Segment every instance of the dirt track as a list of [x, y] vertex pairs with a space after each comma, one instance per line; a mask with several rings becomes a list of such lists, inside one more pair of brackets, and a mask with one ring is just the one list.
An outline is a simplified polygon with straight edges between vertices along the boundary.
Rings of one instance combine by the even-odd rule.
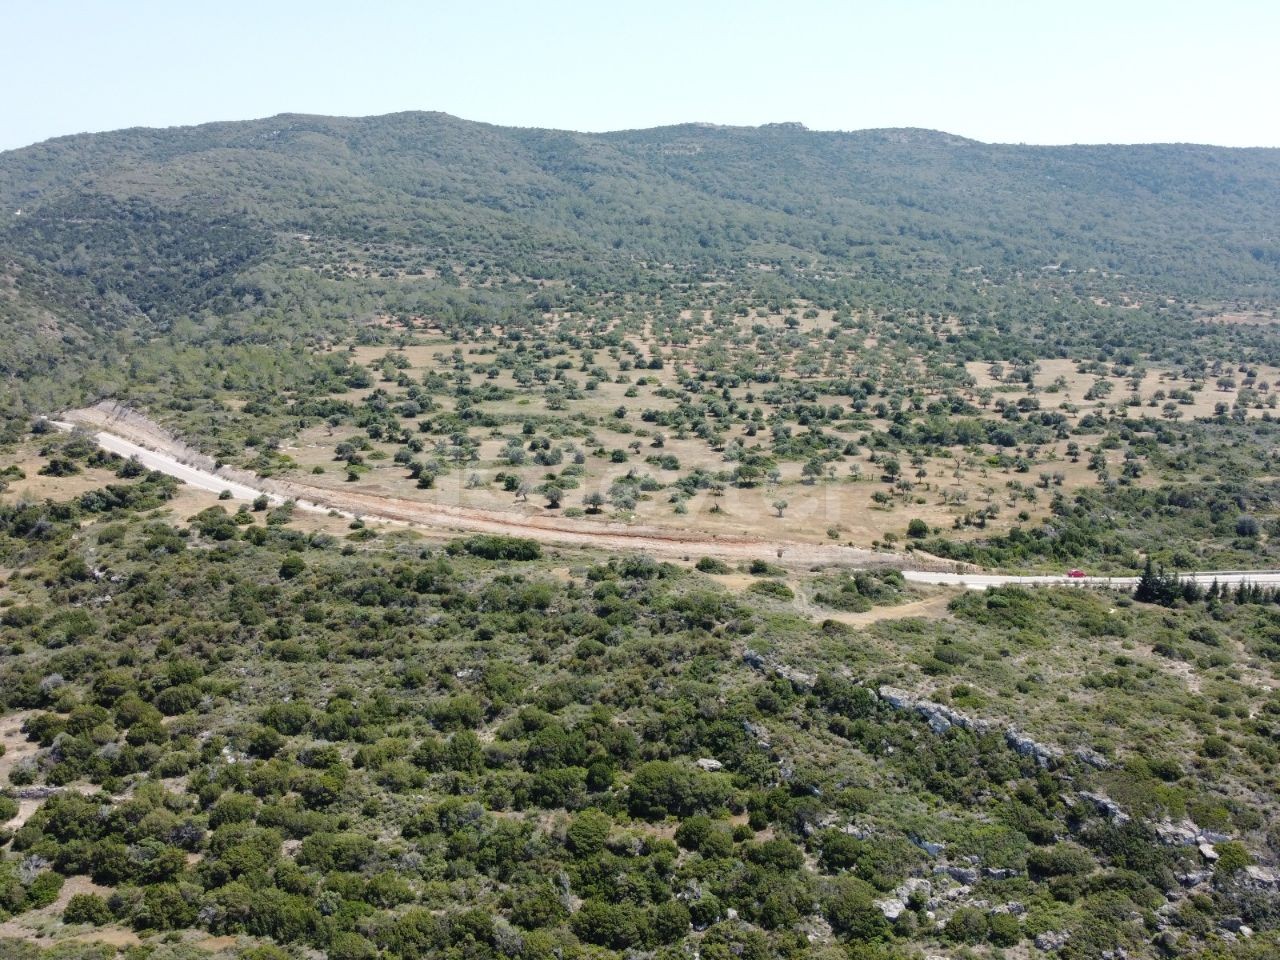
[[670, 558], [712, 556], [727, 560], [765, 559], [791, 566], [822, 566], [883, 567], [954, 570], [954, 565], [839, 545], [770, 540], [738, 536], [703, 536], [679, 530], [498, 511], [465, 508], [343, 490], [337, 491], [296, 482], [261, 478], [245, 471], [222, 467], [136, 412], [107, 401], [94, 407], [66, 412], [64, 422], [96, 431], [99, 444], [124, 456], [136, 456], [148, 467], [173, 474], [184, 481], [213, 490], [229, 489], [239, 499], [265, 493], [277, 500], [292, 499], [303, 509], [332, 510], [355, 517], [396, 522], [438, 531], [499, 534], [530, 537], [546, 543], [615, 552], [637, 551]]
[[[833, 544], [696, 534], [671, 529], [569, 519], [564, 517], [464, 508], [260, 478], [246, 471], [219, 467], [213, 460], [173, 438], [147, 419], [115, 403], [104, 402], [95, 407], [68, 412], [57, 425], [67, 430], [77, 426], [94, 431], [99, 446], [123, 456], [134, 456], [150, 469], [163, 471], [199, 488], [216, 492], [225, 490], [242, 499], [265, 494], [276, 501], [293, 500], [300, 509], [400, 523], [442, 533], [491, 533], [529, 537], [545, 543], [609, 552], [641, 552], [669, 558], [712, 556], [727, 560], [764, 559], [797, 568], [827, 567], [894, 568], [903, 570], [906, 579], [920, 583], [983, 590], [1001, 585], [1099, 587], [1130, 590], [1137, 584], [1138, 577], [988, 574], [975, 569], [957, 570], [958, 565], [916, 552], [906, 554], [879, 552]], [[1251, 584], [1280, 587], [1280, 569], [1184, 572], [1182, 579], [1206, 585], [1215, 581], [1223, 585]]]

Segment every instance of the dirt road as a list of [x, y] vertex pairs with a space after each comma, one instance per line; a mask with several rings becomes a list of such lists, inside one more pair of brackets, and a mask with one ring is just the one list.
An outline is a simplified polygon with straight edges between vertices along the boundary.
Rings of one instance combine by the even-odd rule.
[[[1096, 586], [1130, 590], [1137, 584], [1137, 577], [1069, 577], [1065, 575], [1024, 576], [957, 571], [956, 565], [912, 554], [881, 552], [834, 544], [709, 535], [605, 521], [575, 520], [559, 516], [473, 509], [344, 490], [336, 491], [296, 482], [261, 478], [245, 471], [222, 467], [134, 411], [109, 402], [90, 408], [68, 412], [56, 425], [67, 430], [79, 427], [93, 431], [99, 446], [202, 489], [217, 492], [228, 490], [234, 499], [252, 499], [264, 494], [277, 503], [292, 499], [300, 509], [399, 523], [437, 532], [486, 533], [528, 537], [545, 543], [610, 552], [641, 552], [660, 557], [681, 559], [708, 556], [734, 561], [764, 559], [793, 567], [836, 566], [859, 568], [890, 567], [902, 570], [907, 581], [980, 590], [1003, 585], [1051, 585]], [[1199, 572], [1182, 577], [1206, 585], [1216, 580], [1220, 585], [1255, 584], [1280, 587], [1280, 570]]]
[[765, 559], [791, 566], [901, 567], [910, 561], [906, 556], [839, 545], [770, 540], [737, 536], [700, 536], [694, 533], [606, 521], [593, 521], [460, 507], [364, 493], [354, 490], [335, 491], [302, 483], [257, 477], [248, 472], [219, 466], [212, 459], [187, 446], [135, 412], [112, 404], [103, 405], [69, 412], [55, 424], [64, 429], [83, 428], [92, 431], [100, 447], [125, 457], [135, 457], [147, 468], [164, 472], [196, 487], [214, 492], [229, 491], [233, 499], [251, 499], [264, 494], [277, 503], [293, 499], [298, 508], [403, 524], [442, 532], [485, 533], [530, 537], [546, 543], [616, 552], [641, 552], [668, 558], [712, 556], [726, 560]]

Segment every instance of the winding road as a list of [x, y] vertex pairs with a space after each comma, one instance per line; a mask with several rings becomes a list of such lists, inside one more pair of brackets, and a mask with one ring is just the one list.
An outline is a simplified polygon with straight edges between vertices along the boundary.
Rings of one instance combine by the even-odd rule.
[[[68, 420], [52, 421], [60, 429], [88, 428], [101, 448], [171, 476], [193, 487], [216, 493], [228, 490], [234, 499], [251, 500], [263, 495], [276, 504], [291, 499], [301, 510], [375, 519], [431, 529], [527, 536], [542, 542], [608, 550], [636, 550], [666, 556], [710, 555], [728, 559], [766, 558], [781, 548], [783, 559], [792, 564], [826, 564], [857, 567], [898, 567], [909, 582], [981, 590], [1004, 585], [1045, 586], [1091, 586], [1130, 590], [1139, 582], [1137, 577], [1017, 575], [951, 571], [924, 567], [919, 558], [830, 544], [767, 541], [758, 538], [690, 535], [675, 531], [610, 523], [596, 523], [463, 508], [257, 478], [245, 472], [222, 468], [169, 437], [134, 412], [112, 412], [101, 407], [68, 413]], [[1181, 574], [1182, 579], [1202, 584], [1280, 586], [1280, 570], [1232, 570]], [[104, 422], [118, 422], [145, 443], [134, 441], [109, 430], [93, 430]]]

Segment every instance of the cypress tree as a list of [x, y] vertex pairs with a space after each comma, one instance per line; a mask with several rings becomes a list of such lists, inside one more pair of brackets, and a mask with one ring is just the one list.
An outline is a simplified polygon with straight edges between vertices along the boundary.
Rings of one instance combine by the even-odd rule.
[[1134, 597], [1138, 601], [1148, 603], [1157, 603], [1159, 596], [1159, 578], [1155, 571], [1152, 559], [1147, 557], [1143, 572], [1136, 587]]

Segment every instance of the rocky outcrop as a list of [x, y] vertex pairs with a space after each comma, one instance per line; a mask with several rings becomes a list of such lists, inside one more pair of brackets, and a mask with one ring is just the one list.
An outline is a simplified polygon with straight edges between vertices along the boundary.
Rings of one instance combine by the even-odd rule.
[[41, 800], [65, 792], [66, 788], [60, 786], [37, 785], [12, 788], [9, 792], [15, 799], [24, 800]]
[[907, 911], [907, 904], [902, 900], [895, 897], [879, 899], [873, 901], [874, 906], [881, 911], [882, 915], [890, 921], [897, 920], [901, 915]]
[[935, 874], [944, 874], [962, 885], [971, 886], [977, 883], [981, 875], [976, 867], [951, 865], [935, 868]]
[[771, 737], [768, 730], [761, 725], [748, 720], [743, 720], [743, 727], [746, 733], [754, 739], [757, 745], [766, 750], [772, 749]]
[[772, 673], [784, 678], [801, 690], [808, 690], [812, 688], [817, 679], [815, 675], [798, 670], [749, 648], [742, 653], [742, 660], [754, 669], [767, 673]]
[[1117, 802], [1102, 794], [1087, 791], [1081, 791], [1079, 796], [1088, 802], [1099, 812], [1119, 824], [1127, 823], [1131, 818], [1120, 806]]
[[1154, 828], [1159, 841], [1166, 846], [1195, 846], [1198, 842], [1198, 832], [1194, 824], [1189, 821], [1174, 823], [1166, 820], [1154, 824]]
[[[880, 699], [893, 709], [914, 712], [924, 718], [934, 733], [941, 734], [954, 727], [980, 734], [989, 733], [999, 728], [990, 721], [972, 717], [946, 705], [915, 696], [905, 689], [883, 684], [876, 692]], [[1040, 743], [1011, 726], [1003, 729], [1005, 742], [1019, 755], [1033, 757], [1041, 767], [1050, 767], [1058, 764], [1067, 756], [1060, 747]], [[1074, 753], [1080, 761], [1101, 768], [1110, 764], [1101, 755], [1087, 748], [1081, 748]]]
[[887, 685], [879, 687], [878, 695], [894, 709], [914, 711], [924, 718], [934, 733], [942, 733], [954, 726], [963, 729], [981, 733], [987, 732], [992, 728], [988, 721], [972, 718], [948, 706], [929, 700], [915, 697], [905, 690]]
[[1222, 920], [1219, 925], [1221, 929], [1247, 937], [1252, 935], [1252, 929], [1246, 925], [1243, 919], [1239, 917], [1227, 917]]
[[1271, 868], [1257, 865], [1249, 865], [1244, 868], [1243, 875], [1245, 883], [1258, 889], [1280, 891], [1280, 873]]
[[1068, 943], [1069, 935], [1068, 931], [1047, 931], [1037, 935], [1034, 939], [1034, 945], [1039, 950], [1047, 952], [1055, 952], [1060, 950]]
[[1212, 846], [1234, 839], [1231, 835], [1217, 831], [1201, 828], [1188, 818], [1177, 822], [1163, 820], [1153, 824], [1158, 840], [1166, 846]]
[[909, 838], [912, 843], [931, 857], [937, 857], [941, 855], [945, 849], [946, 844], [941, 842], [933, 842], [917, 837], [913, 836]]
[[933, 892], [933, 885], [929, 880], [921, 878], [909, 878], [892, 891], [889, 896], [872, 901], [886, 919], [895, 920], [908, 910], [908, 903], [917, 892], [926, 898], [930, 898]]
[[984, 877], [996, 880], [1007, 880], [1017, 876], [1021, 875], [1021, 871], [1013, 868], [1006, 868], [984, 867], [982, 872]]
[[1111, 766], [1111, 762], [1104, 756], [1096, 751], [1086, 747], [1079, 747], [1072, 751], [1072, 755], [1079, 761], [1084, 764], [1100, 770], [1108, 770]]
[[1062, 749], [1055, 746], [1042, 744], [1010, 726], [1005, 732], [1006, 743], [1020, 755], [1033, 757], [1041, 767], [1049, 767], [1061, 761], [1064, 755]]

